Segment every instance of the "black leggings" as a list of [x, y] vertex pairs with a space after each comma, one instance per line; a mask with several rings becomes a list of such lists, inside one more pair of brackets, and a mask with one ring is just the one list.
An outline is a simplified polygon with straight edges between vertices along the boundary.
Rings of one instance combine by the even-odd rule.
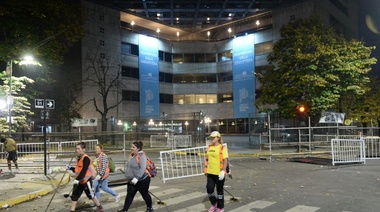
[[[223, 190], [225, 179], [221, 180], [218, 179], [218, 175], [207, 174], [207, 182], [206, 187], [209, 199], [212, 205], [213, 205], [217, 204], [217, 208], [224, 208], [224, 190]], [[216, 185], [217, 194], [217, 198], [214, 193], [215, 187]]]
[[141, 194], [147, 206], [147, 208], [152, 208], [152, 199], [149, 193], [149, 187], [151, 179], [148, 175], [144, 180], [140, 181], [137, 182], [136, 185], [134, 185], [130, 183], [128, 183], [127, 188], [127, 193], [124, 204], [123, 209], [123, 211], [128, 211], [129, 208], [133, 201], [134, 197], [138, 191]]

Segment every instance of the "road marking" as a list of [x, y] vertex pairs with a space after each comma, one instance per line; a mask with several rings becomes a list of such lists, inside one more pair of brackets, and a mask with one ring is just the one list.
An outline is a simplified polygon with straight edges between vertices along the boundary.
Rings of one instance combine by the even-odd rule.
[[257, 200], [257, 201], [252, 202], [246, 205], [240, 207], [233, 210], [228, 210], [231, 212], [235, 212], [250, 211], [250, 209], [263, 209], [271, 205], [276, 203], [277, 202], [273, 202], [261, 200]]
[[285, 211], [286, 212], [314, 212], [320, 209], [319, 207], [314, 207], [302, 205], [298, 205], [290, 209]]
[[165, 200], [162, 201], [165, 201], [167, 205], [173, 205], [177, 204], [181, 202], [185, 202], [185, 201], [201, 197], [207, 196], [208, 195], [203, 192], [194, 192], [190, 193], [180, 196]]

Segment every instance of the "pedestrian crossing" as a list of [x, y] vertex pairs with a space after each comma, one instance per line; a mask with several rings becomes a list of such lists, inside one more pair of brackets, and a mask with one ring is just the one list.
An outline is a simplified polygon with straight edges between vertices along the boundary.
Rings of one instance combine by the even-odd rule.
[[[203, 212], [207, 211], [210, 205], [205, 191], [189, 191], [189, 189], [183, 188], [166, 188], [159, 186], [150, 186], [150, 192], [156, 196], [152, 196], [153, 206], [156, 212]], [[243, 198], [241, 202], [235, 202], [231, 201], [232, 196], [225, 195], [225, 212], [248, 212], [255, 211], [270, 212], [274, 211], [289, 212], [307, 212], [326, 211], [326, 209], [314, 206], [302, 205], [284, 206], [277, 202], [264, 200], [252, 200], [251, 202], [247, 202]], [[127, 185], [120, 185], [111, 188], [122, 196], [119, 203], [115, 203], [115, 198], [108, 194], [101, 191], [101, 196], [100, 201], [103, 207], [106, 212], [110, 211], [114, 212], [122, 208], [125, 198]], [[146, 209], [145, 203], [140, 194], [137, 193], [129, 211], [132, 212], [144, 212]], [[87, 202], [84, 204], [79, 204], [77, 211], [85, 212], [95, 210], [91, 208], [92, 202], [85, 199], [85, 195], [82, 195], [81, 199]], [[158, 204], [160, 201], [165, 202], [167, 205]]]

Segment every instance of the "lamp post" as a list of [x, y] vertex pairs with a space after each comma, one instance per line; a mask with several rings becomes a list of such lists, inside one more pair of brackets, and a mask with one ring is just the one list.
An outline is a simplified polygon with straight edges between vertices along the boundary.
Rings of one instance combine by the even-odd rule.
[[[6, 71], [8, 75], [9, 85], [9, 89], [7, 98], [8, 114], [8, 124], [9, 128], [8, 135], [11, 136], [12, 128], [12, 106], [14, 102], [14, 98], [12, 94], [12, 83], [13, 67], [13, 63], [16, 62], [12, 59], [10, 59], [7, 64]], [[35, 65], [40, 65], [39, 63], [35, 61], [33, 57], [29, 56], [25, 56], [19, 61], [19, 65], [30, 65], [28, 64]]]

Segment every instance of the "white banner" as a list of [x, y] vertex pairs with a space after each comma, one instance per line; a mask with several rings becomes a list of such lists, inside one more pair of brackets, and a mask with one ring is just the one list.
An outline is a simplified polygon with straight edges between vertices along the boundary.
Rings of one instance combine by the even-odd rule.
[[319, 121], [319, 123], [338, 123], [343, 124], [345, 116], [345, 114], [344, 113], [328, 112], [323, 112]]
[[72, 121], [72, 125], [73, 127], [90, 126], [97, 126], [97, 118], [89, 118], [85, 119], [73, 119]]

